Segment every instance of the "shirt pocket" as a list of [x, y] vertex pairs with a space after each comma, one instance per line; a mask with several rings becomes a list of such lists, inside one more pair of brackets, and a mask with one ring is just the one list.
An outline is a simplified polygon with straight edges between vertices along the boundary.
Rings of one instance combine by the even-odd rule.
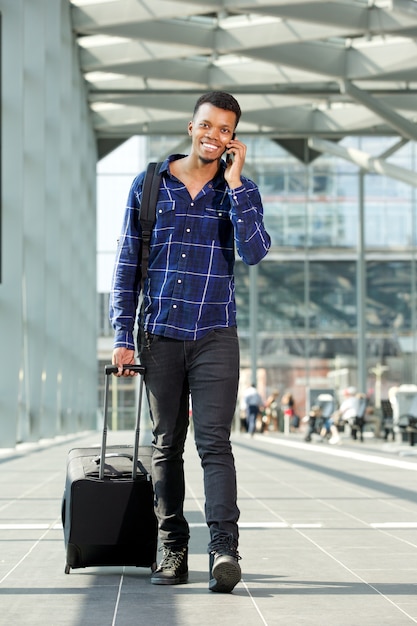
[[158, 201], [156, 208], [156, 220], [153, 232], [153, 236], [156, 241], [166, 240], [166, 239], [173, 231], [175, 223], [175, 204], [171, 199], [166, 201]]
[[205, 219], [204, 222], [204, 234], [207, 239], [211, 241], [215, 240], [220, 242], [223, 245], [230, 245], [229, 241], [232, 237], [232, 225], [230, 219], [229, 212], [225, 209], [210, 207], [205, 207], [204, 212]]

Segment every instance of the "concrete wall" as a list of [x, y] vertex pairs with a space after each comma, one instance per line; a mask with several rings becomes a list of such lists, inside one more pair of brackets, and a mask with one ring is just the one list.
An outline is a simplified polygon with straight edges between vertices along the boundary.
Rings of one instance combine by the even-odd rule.
[[2, 93], [1, 180], [0, 385], [0, 447], [14, 447], [17, 441], [31, 441], [86, 429], [95, 425], [97, 377], [96, 342], [96, 146], [87, 104], [86, 91], [80, 70], [72, 32], [69, 1], [65, 0], [0, 0], [1, 24], [1, 87]]

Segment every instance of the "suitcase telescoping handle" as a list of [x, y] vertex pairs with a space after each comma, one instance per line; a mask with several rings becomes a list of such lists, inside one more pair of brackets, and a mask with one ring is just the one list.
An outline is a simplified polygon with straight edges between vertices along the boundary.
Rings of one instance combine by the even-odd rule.
[[[136, 480], [137, 472], [140, 431], [140, 423], [143, 389], [143, 377], [145, 370], [143, 366], [134, 364], [136, 365], [125, 365], [123, 369], [128, 369], [140, 374], [138, 399], [135, 429], [134, 447], [132, 469], [132, 478]], [[104, 474], [105, 460], [106, 456], [107, 436], [108, 408], [109, 384], [110, 375], [117, 373], [119, 367], [112, 365], [105, 365], [105, 383], [104, 406], [103, 427], [101, 447], [99, 473], [99, 479], [104, 479]]]

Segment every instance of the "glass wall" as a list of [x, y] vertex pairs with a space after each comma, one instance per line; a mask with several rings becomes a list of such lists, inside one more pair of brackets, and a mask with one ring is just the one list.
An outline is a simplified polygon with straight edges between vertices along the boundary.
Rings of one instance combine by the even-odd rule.
[[[259, 320], [258, 365], [266, 370], [266, 388], [291, 389], [304, 411], [308, 409], [309, 388], [330, 388], [336, 392], [348, 385], [358, 385], [358, 296], [359, 174], [357, 166], [324, 154], [308, 165], [301, 163], [273, 142], [256, 139], [249, 141], [248, 160], [263, 194], [266, 224], [273, 240], [273, 249], [258, 271]], [[365, 318], [365, 344], [367, 382], [365, 391], [372, 397], [376, 382], [373, 370], [378, 364], [387, 368], [382, 379], [382, 397], [386, 397], [389, 387], [396, 384], [415, 382], [415, 248], [416, 239], [415, 216], [415, 190], [397, 180], [367, 173], [364, 178], [365, 192], [365, 265], [366, 287]], [[247, 271], [239, 266], [237, 282], [239, 296], [243, 363], [249, 368], [249, 348], [247, 292]], [[347, 138], [341, 143], [378, 156], [397, 141], [391, 138]], [[391, 157], [390, 162], [413, 170], [415, 159], [415, 144], [408, 144]]]
[[[266, 396], [273, 389], [292, 390], [300, 413], [308, 410], [310, 389], [331, 389], [337, 393], [348, 385], [358, 385], [358, 292], [359, 172], [356, 166], [335, 157], [323, 155], [306, 166], [276, 143], [265, 138], [241, 137], [248, 146], [246, 175], [256, 181], [262, 193], [266, 225], [272, 239], [272, 250], [257, 268], [256, 288], [258, 297], [256, 350], [261, 391]], [[366, 391], [372, 398], [376, 381], [373, 371], [378, 364], [386, 367], [381, 382], [383, 399], [392, 385], [415, 382], [416, 328], [415, 301], [416, 284], [415, 255], [416, 233], [415, 190], [398, 181], [367, 173], [364, 178], [365, 190], [365, 270], [366, 282], [365, 319]], [[236, 290], [243, 379], [250, 375], [252, 354], [249, 296], [250, 269], [237, 259], [236, 268]], [[111, 209], [120, 221], [129, 184], [135, 172], [128, 177], [123, 172], [118, 183], [111, 165], [114, 154], [108, 157], [106, 172], [100, 171], [99, 186], [104, 183], [102, 196], [116, 203], [113, 192], [122, 180], [123, 194], [118, 206]], [[135, 143], [135, 154], [142, 152], [138, 162], [138, 170], [149, 160], [159, 160], [162, 154], [173, 152], [180, 138], [161, 137]], [[354, 147], [377, 157], [397, 141], [392, 138], [346, 138], [340, 145]], [[412, 170], [415, 160], [415, 144], [409, 143], [390, 158], [390, 162]], [[107, 262], [100, 290], [110, 278], [109, 260], [115, 253], [107, 248]], [[112, 334], [105, 319], [107, 312], [101, 315], [103, 333]], [[100, 306], [107, 308], [107, 298], [103, 295]]]

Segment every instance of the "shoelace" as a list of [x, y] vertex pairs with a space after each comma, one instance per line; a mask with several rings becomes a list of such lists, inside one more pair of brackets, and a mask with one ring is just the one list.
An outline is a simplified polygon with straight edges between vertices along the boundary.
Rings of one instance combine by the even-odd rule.
[[220, 537], [216, 542], [214, 546], [211, 548], [210, 553], [215, 554], [225, 555], [232, 556], [238, 560], [242, 559], [234, 545], [234, 541], [228, 537]]
[[185, 548], [180, 551], [176, 551], [168, 549], [164, 549], [164, 556], [160, 564], [159, 569], [163, 570], [168, 569], [166, 570], [176, 569], [182, 562], [185, 552]]

